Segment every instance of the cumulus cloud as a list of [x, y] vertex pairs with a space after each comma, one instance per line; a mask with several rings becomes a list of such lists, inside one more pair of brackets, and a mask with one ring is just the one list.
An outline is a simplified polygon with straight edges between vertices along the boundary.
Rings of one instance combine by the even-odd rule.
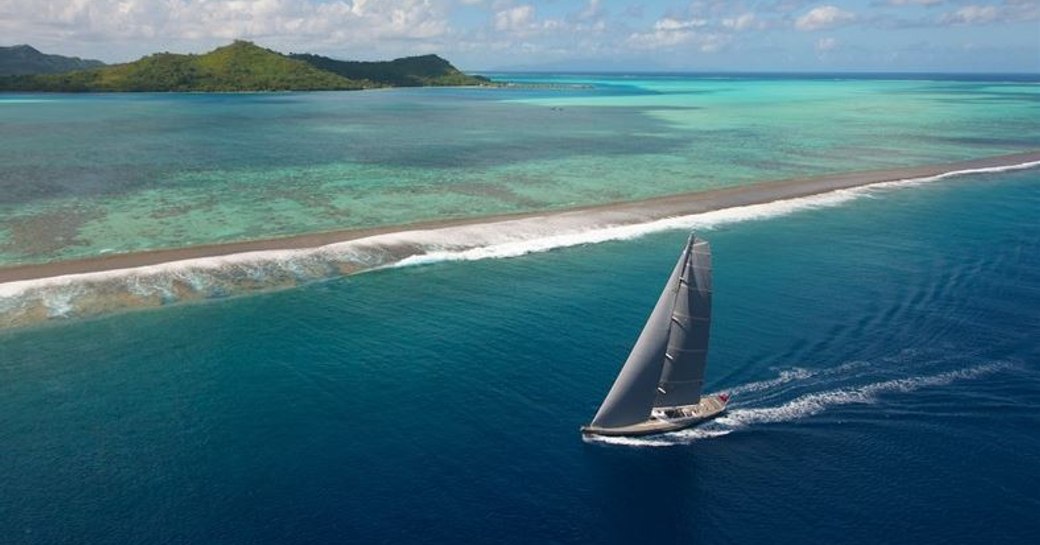
[[934, 6], [943, 3], [944, 0], [887, 0], [887, 4], [891, 6], [910, 6], [914, 5], [923, 6]]
[[[602, 44], [592, 43], [586, 39], [590, 36], [600, 34], [607, 29], [607, 13], [600, 0], [589, 0], [580, 8], [561, 17], [551, 18], [539, 18], [534, 4], [515, 4], [509, 0], [497, 0], [494, 4], [492, 28], [495, 32], [495, 39], [504, 47], [510, 44], [524, 44], [527, 50], [537, 49], [542, 50], [552, 48], [548, 43], [565, 42], [579, 42], [585, 47], [598, 50]], [[537, 40], [541, 45], [535, 44], [530, 40]]]
[[524, 30], [533, 26], [534, 20], [534, 7], [528, 4], [516, 6], [507, 7], [496, 12], [494, 18], [494, 25], [496, 30], [503, 31], [511, 31]]
[[709, 21], [705, 19], [692, 19], [682, 20], [670, 17], [666, 17], [656, 21], [651, 32], [638, 32], [630, 34], [626, 41], [627, 45], [637, 49], [656, 49], [669, 48], [684, 45], [691, 45], [701, 52], [712, 53], [720, 50], [732, 41], [732, 37], [723, 33], [711, 31], [706, 29], [709, 25]]
[[778, 27], [779, 21], [774, 13], [752, 11], [745, 2], [732, 2], [720, 0], [693, 0], [685, 11], [670, 13], [657, 19], [649, 29], [630, 33], [624, 44], [637, 49], [666, 49], [684, 46], [689, 50], [696, 50], [707, 53], [720, 51], [732, 45], [739, 45], [738, 36], [742, 31], [774, 29]]
[[636, 49], [656, 49], [672, 47], [688, 43], [694, 38], [695, 34], [691, 32], [677, 32], [658, 30], [648, 32], [639, 32], [630, 34], [626, 41], [628, 45]]
[[812, 9], [795, 21], [795, 28], [804, 31], [809, 31], [833, 28], [839, 26], [854, 22], [857, 16], [852, 12], [844, 10], [832, 5], [824, 5]]
[[751, 29], [761, 29], [765, 26], [764, 22], [760, 21], [754, 13], [750, 12], [746, 12], [734, 17], [726, 18], [722, 19], [722, 24], [724, 27], [739, 31]]
[[669, 32], [676, 31], [682, 31], [706, 26], [709, 22], [705, 19], [700, 19], [680, 20], [673, 18], [668, 17], [658, 20], [654, 25], [654, 30]]
[[363, 43], [378, 40], [415, 40], [441, 37], [450, 31], [445, 5], [428, 0], [332, 0], [318, 3], [286, 0], [0, 0], [0, 29], [19, 34], [47, 33], [67, 39], [94, 40], [103, 39], [116, 41], [160, 37], [168, 40], [231, 39], [235, 38], [262, 39], [282, 36], [314, 43]]
[[883, 33], [927, 27], [951, 27], [945, 35], [954, 36], [961, 25], [1006, 25], [1015, 31], [994, 38], [1026, 43], [1015, 50], [1035, 53], [1035, 39], [1024, 35], [1030, 24], [1040, 19], [1040, 3], [1036, 0], [870, 0], [846, 4], [825, 0], [671, 0], [665, 3], [630, 0], [535, 1], [531, 0], [0, 0], [0, 34], [7, 43], [28, 42], [53, 52], [121, 61], [158, 50], [202, 51], [235, 39], [248, 39], [280, 51], [312, 51], [342, 58], [377, 58], [431, 52], [443, 53], [464, 66], [501, 66], [521, 57], [531, 65], [577, 58], [601, 61], [603, 66], [646, 58], [679, 65], [694, 56], [658, 54], [662, 52], [703, 53], [723, 52], [714, 59], [748, 58], [753, 66], [767, 65], [759, 58], [766, 55], [780, 56], [792, 41], [781, 35], [798, 31], [816, 31], [842, 39], [822, 38], [811, 42], [818, 56], [830, 51], [850, 56], [863, 55], [856, 32], [842, 35], [837, 28], [853, 24], [864, 25]]
[[831, 37], [825, 37], [817, 40], [815, 48], [818, 53], [822, 53], [830, 51], [836, 48], [839, 42], [835, 38]]
[[601, 0], [589, 0], [585, 7], [576, 14], [574, 18], [584, 21], [594, 21], [602, 19], [606, 13]]
[[974, 5], [967, 5], [953, 12], [945, 14], [940, 18], [940, 23], [945, 24], [981, 24], [995, 22], [1000, 16], [1000, 12], [996, 6], [988, 5], [984, 6]]
[[946, 13], [938, 18], [938, 24], [943, 25], [980, 25], [1000, 23], [1009, 24], [1018, 24], [1029, 23], [1040, 20], [1040, 3], [1033, 0], [1005, 0], [1000, 6], [990, 4], [982, 5], [965, 5], [951, 12]]

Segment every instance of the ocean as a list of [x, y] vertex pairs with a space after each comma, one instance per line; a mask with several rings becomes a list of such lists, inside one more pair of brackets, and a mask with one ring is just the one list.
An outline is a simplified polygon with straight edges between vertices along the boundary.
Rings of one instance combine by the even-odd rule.
[[[3, 543], [971, 543], [1030, 543], [1040, 539], [1040, 313], [1040, 168], [1023, 168], [896, 183], [702, 215], [657, 228], [612, 231], [601, 224], [561, 238], [539, 235], [462, 252], [432, 244], [418, 257], [401, 262], [375, 259], [366, 273], [346, 276], [295, 269], [292, 283], [265, 283], [273, 263], [229, 280], [253, 287], [232, 294], [194, 269], [172, 272], [199, 284], [203, 298], [169, 296], [151, 308], [114, 311], [97, 293], [119, 299], [129, 292], [96, 290], [85, 303], [75, 278], [51, 289], [44, 318], [0, 330], [0, 533]], [[1003, 79], [632, 76], [579, 74], [510, 76], [527, 86], [504, 89], [258, 95], [0, 96], [4, 148], [3, 259], [10, 265], [167, 246], [189, 231], [193, 244], [325, 229], [356, 220], [359, 226], [591, 204], [810, 175], [968, 159], [1040, 149], [1040, 90], [1034, 82]], [[714, 307], [707, 390], [733, 394], [727, 415], [695, 429], [641, 439], [583, 440], [577, 429], [591, 419], [641, 328], [691, 228], [713, 243]], [[298, 135], [343, 121], [329, 113], [360, 117], [338, 135], [382, 127], [368, 151], [355, 149], [361, 135], [315, 144]], [[22, 292], [0, 286], [0, 312], [16, 312]], [[96, 128], [137, 125], [138, 138]], [[424, 122], [410, 131], [401, 114]]]

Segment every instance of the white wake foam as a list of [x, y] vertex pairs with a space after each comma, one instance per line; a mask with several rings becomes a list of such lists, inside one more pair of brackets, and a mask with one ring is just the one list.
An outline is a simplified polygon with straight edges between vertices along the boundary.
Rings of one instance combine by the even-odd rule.
[[771, 390], [789, 383], [806, 380], [815, 377], [834, 375], [844, 375], [853, 370], [868, 367], [871, 363], [864, 361], [852, 361], [834, 367], [815, 369], [808, 369], [797, 367], [781, 370], [776, 378], [742, 384], [726, 391], [732, 396], [738, 396], [746, 394]]
[[629, 437], [612, 437], [589, 435], [583, 435], [582, 440], [587, 443], [596, 443], [635, 447], [661, 447], [674, 446], [676, 442], [664, 439]]
[[[608, 444], [643, 447], [662, 447], [686, 444], [696, 441], [720, 437], [755, 425], [794, 421], [815, 415], [834, 407], [856, 404], [872, 404], [877, 402], [882, 395], [894, 393], [907, 393], [922, 389], [945, 386], [957, 381], [974, 379], [1008, 369], [1010, 365], [1005, 362], [995, 362], [937, 374], [895, 379], [871, 383], [856, 387], [840, 388], [808, 393], [780, 405], [763, 407], [731, 408], [722, 416], [713, 421], [693, 428], [646, 438], [595, 438], [594, 441]], [[753, 383], [751, 388], [737, 386], [729, 392], [742, 391], [746, 393], [760, 391], [796, 380], [818, 376], [823, 373], [798, 370], [796, 379], [782, 373], [777, 379]], [[822, 371], [831, 374], [840, 374], [839, 367]], [[861, 362], [853, 362], [859, 367]]]
[[698, 427], [674, 432], [658, 436], [642, 437], [617, 437], [595, 436], [583, 436], [583, 440], [587, 443], [597, 443], [633, 447], [668, 447], [700, 440], [720, 437], [732, 433], [733, 429], [711, 429], [707, 423]]
[[731, 410], [717, 420], [718, 424], [733, 428], [738, 428], [760, 423], [786, 422], [817, 414], [831, 407], [845, 405], [874, 403], [879, 395], [897, 392], [906, 393], [929, 387], [945, 386], [955, 381], [973, 379], [1002, 370], [1009, 366], [1005, 363], [992, 363], [933, 375], [896, 379], [869, 384], [864, 386], [817, 392], [803, 395], [780, 406]]

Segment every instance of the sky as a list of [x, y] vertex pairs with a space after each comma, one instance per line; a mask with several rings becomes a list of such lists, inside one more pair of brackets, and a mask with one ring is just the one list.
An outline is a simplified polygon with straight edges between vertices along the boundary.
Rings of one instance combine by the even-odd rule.
[[311, 52], [343, 59], [375, 60], [436, 52], [467, 70], [736, 71], [1040, 72], [1040, 0], [771, 0], [765, 1], [665, 0], [0, 0], [0, 45], [30, 44], [45, 52], [123, 63], [157, 51], [200, 53], [242, 38], [282, 52]]

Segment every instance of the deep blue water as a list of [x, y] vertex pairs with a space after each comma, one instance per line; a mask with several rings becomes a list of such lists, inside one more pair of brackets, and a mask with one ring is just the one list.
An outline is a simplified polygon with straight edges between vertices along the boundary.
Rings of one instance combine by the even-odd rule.
[[654, 301], [686, 235], [677, 231], [508, 259], [447, 263], [375, 272], [277, 293], [0, 332], [0, 542], [7, 543], [742, 543], [1033, 543], [1040, 539], [1040, 222], [1040, 171], [970, 177], [878, 193], [851, 203], [703, 231], [714, 245], [715, 315], [709, 388], [734, 390], [731, 416], [704, 431], [625, 446], [582, 442], [577, 429], [593, 415]]

